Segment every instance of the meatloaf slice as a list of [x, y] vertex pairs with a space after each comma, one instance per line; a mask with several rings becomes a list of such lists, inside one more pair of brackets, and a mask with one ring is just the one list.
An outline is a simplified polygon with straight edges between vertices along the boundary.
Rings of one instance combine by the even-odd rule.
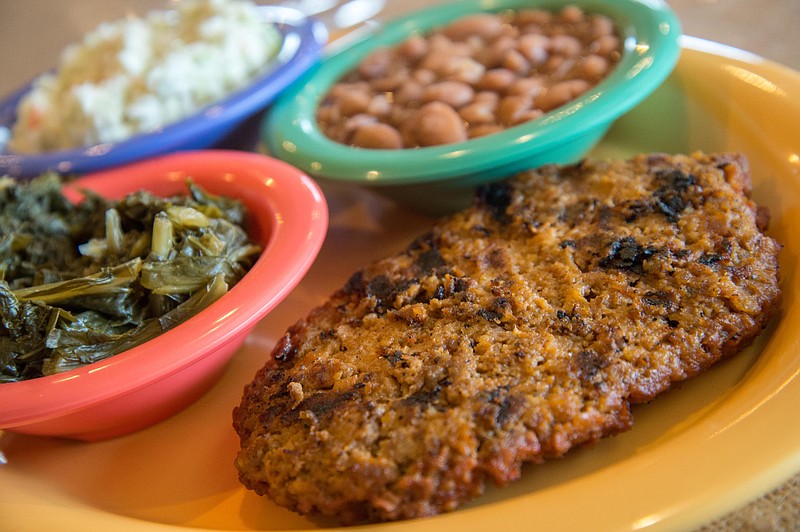
[[748, 346], [775, 312], [779, 294], [777, 257], [780, 245], [760, 231], [767, 217], [750, 199], [751, 185], [746, 160], [740, 155], [641, 155], [627, 161], [587, 161], [568, 167], [549, 166], [479, 190], [475, 206], [444, 220], [402, 252], [363, 268], [325, 303], [289, 329], [247, 388], [233, 418], [242, 446], [235, 462], [242, 484], [297, 512], [335, 516], [346, 524], [420, 517], [450, 510], [481, 493], [487, 480], [503, 485], [519, 477], [522, 463], [560, 457], [570, 449], [632, 427], [631, 404], [645, 401]]

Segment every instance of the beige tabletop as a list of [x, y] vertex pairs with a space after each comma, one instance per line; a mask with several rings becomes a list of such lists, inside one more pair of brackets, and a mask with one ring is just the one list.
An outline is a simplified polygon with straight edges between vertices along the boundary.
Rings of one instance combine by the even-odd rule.
[[[42, 71], [54, 65], [61, 49], [104, 20], [114, 19], [129, 13], [143, 14], [147, 9], [165, 6], [167, 0], [81, 0], [73, 2], [46, 0], [0, 0], [0, 95], [7, 94]], [[670, 4], [679, 16], [685, 34], [700, 37], [744, 49], [800, 71], [800, 0], [669, 0]], [[800, 474], [729, 515], [708, 524], [703, 530], [748, 530], [769, 531], [800, 529]], [[408, 10], [436, 3], [436, 0], [414, 0], [390, 1], [372, 0], [377, 18], [390, 18]], [[293, 2], [313, 10], [313, 6], [333, 5], [335, 0], [297, 0]], [[333, 25], [333, 18], [323, 13], [322, 18]]]

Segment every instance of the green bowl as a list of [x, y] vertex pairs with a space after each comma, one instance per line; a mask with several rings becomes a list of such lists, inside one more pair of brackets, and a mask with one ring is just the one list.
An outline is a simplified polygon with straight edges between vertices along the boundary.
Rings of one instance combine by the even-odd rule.
[[[566, 164], [579, 160], [602, 138], [614, 121], [644, 99], [664, 81], [676, 65], [680, 52], [680, 23], [667, 4], [659, 0], [461, 0], [419, 11], [383, 26], [373, 33], [325, 58], [323, 62], [277, 99], [260, 127], [265, 148], [269, 153], [292, 164], [314, 177], [351, 183], [374, 188], [417, 210], [434, 214], [442, 214], [461, 208], [469, 203], [476, 185], [505, 178], [518, 172], [550, 163]], [[622, 59], [605, 79], [583, 95], [535, 120], [486, 136], [459, 143], [431, 147], [395, 150], [380, 150], [356, 148], [330, 140], [319, 130], [315, 116], [318, 106], [330, 87], [374, 50], [399, 43], [415, 32], [423, 34], [470, 13], [529, 8], [559, 9], [568, 4], [577, 5], [586, 12], [606, 14], [615, 22], [623, 42]]]

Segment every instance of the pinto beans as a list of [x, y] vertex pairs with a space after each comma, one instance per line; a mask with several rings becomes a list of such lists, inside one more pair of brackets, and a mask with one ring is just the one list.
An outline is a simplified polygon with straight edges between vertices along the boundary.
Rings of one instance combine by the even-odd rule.
[[376, 50], [333, 86], [320, 105], [316, 118], [323, 133], [335, 141], [370, 149], [400, 149], [448, 144], [495, 133], [537, 118], [584, 94], [611, 72], [621, 57], [621, 39], [612, 20], [602, 15], [586, 13], [572, 4], [554, 12], [539, 8], [467, 15], [425, 35], [415, 34], [393, 47]]
[[423, 105], [417, 113], [415, 128], [415, 136], [419, 146], [432, 146], [460, 142], [467, 139], [467, 132], [462, 119], [454, 109], [445, 103], [435, 101]]
[[459, 113], [463, 120], [470, 124], [480, 124], [493, 123], [496, 119], [496, 105], [476, 101], [460, 109]]
[[352, 140], [353, 144], [364, 148], [383, 149], [399, 149], [403, 147], [403, 142], [399, 131], [391, 126], [381, 123], [369, 123], [363, 124], [356, 128]]
[[481, 89], [495, 91], [499, 93], [503, 91], [507, 87], [511, 86], [519, 77], [509, 69], [503, 68], [495, 68], [485, 72], [483, 77], [477, 85]]
[[474, 98], [474, 89], [466, 83], [454, 81], [444, 81], [432, 84], [423, 90], [420, 98], [422, 102], [440, 101], [449, 105], [454, 108], [458, 108], [471, 102]]
[[564, 104], [578, 96], [587, 90], [589, 85], [585, 80], [579, 79], [572, 79], [574, 80], [562, 81], [552, 86], [544, 93], [536, 98], [536, 106], [544, 111], [549, 111]]
[[347, 117], [356, 115], [365, 111], [369, 105], [372, 96], [366, 91], [356, 87], [348, 87], [344, 86], [338, 93], [339, 109], [342, 115]]
[[604, 57], [595, 54], [591, 54], [584, 58], [580, 63], [580, 65], [583, 70], [583, 78], [589, 80], [597, 80], [602, 78], [608, 73], [609, 67], [608, 60]]
[[544, 63], [547, 59], [549, 54], [548, 50], [551, 46], [550, 38], [544, 35], [536, 33], [531, 33], [520, 36], [516, 45], [516, 49], [527, 59], [534, 65], [538, 65]]
[[499, 121], [502, 125], [511, 126], [520, 122], [520, 118], [525, 113], [531, 109], [533, 101], [530, 97], [523, 95], [511, 95], [503, 98], [499, 104], [497, 113]]
[[474, 35], [486, 40], [492, 39], [501, 32], [503, 23], [502, 19], [491, 14], [485, 13], [468, 15], [455, 21], [443, 29], [444, 35], [455, 41], [463, 41]]

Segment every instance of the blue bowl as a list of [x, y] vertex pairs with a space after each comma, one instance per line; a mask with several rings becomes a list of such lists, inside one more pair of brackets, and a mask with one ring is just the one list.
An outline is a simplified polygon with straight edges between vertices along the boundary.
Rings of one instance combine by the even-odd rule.
[[[64, 174], [84, 174], [171, 152], [222, 146], [231, 147], [231, 137], [237, 135], [237, 128], [259, 114], [285, 89], [318, 61], [327, 38], [327, 30], [321, 23], [291, 8], [276, 6], [261, 6], [265, 22], [273, 23], [282, 35], [282, 45], [270, 69], [244, 88], [186, 118], [153, 132], [146, 132], [116, 143], [106, 143], [74, 149], [32, 154], [20, 154], [7, 151], [0, 152], [0, 175], [6, 174], [16, 178], [31, 178], [47, 171], [55, 171]], [[0, 127], [10, 128], [17, 119], [16, 111], [20, 101], [31, 88], [29, 83], [0, 102]]]

